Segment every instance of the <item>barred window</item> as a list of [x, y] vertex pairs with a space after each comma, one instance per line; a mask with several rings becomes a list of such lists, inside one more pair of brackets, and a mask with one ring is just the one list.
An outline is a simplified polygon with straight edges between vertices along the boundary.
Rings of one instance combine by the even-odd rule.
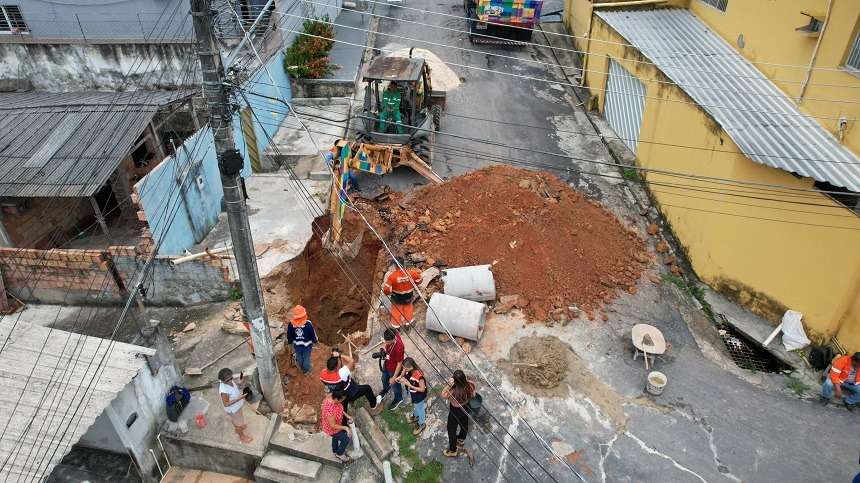
[[29, 30], [22, 16], [19, 6], [15, 5], [0, 5], [0, 33], [19, 33], [28, 32]]
[[723, 12], [725, 12], [727, 8], [728, 0], [700, 0], [703, 2]]
[[849, 68], [860, 71], [860, 32], [855, 36], [855, 37], [848, 54], [845, 64]]

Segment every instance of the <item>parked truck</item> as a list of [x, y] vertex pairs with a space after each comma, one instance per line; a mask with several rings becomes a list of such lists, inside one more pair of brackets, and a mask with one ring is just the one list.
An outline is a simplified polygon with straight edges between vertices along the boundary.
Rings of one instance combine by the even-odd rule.
[[469, 29], [469, 38], [472, 43], [480, 43], [518, 45], [531, 41], [532, 36], [532, 29], [536, 27], [539, 22], [543, 0], [463, 0]]

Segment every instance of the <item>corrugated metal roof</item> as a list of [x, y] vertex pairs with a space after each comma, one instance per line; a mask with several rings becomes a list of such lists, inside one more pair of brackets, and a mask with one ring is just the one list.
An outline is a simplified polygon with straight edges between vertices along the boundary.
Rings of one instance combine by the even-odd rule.
[[[138, 91], [121, 93], [101, 92], [48, 93], [44, 92], [16, 93], [0, 93], [0, 197], [79, 197], [90, 196], [98, 190], [117, 167], [161, 106], [192, 95], [190, 91], [167, 91], [159, 92]], [[78, 125], [69, 136], [56, 146], [47, 146], [64, 127], [74, 123]], [[47, 151], [52, 151], [48, 160], [37, 159]], [[30, 161], [35, 155], [38, 162]]]
[[716, 120], [743, 152], [754, 161], [860, 192], [860, 159], [844, 147], [814, 119], [801, 113], [789, 98], [729, 44], [686, 9], [670, 8], [632, 11], [597, 11], [597, 15], [640, 51]]
[[[12, 317], [6, 317], [0, 324], [0, 340], [8, 340], [0, 355], [0, 427], [6, 428], [0, 440], [0, 462], [4, 462], [0, 474], [4, 480], [19, 481], [42, 481], [67, 452], [71, 445], [75, 444], [122, 389], [146, 366], [146, 361], [137, 354], [153, 355], [155, 350], [114, 341], [102, 367], [97, 370], [98, 363], [108, 351], [110, 341], [21, 322], [15, 324]], [[94, 375], [99, 379], [89, 387]], [[32, 420], [30, 431], [26, 429]]]

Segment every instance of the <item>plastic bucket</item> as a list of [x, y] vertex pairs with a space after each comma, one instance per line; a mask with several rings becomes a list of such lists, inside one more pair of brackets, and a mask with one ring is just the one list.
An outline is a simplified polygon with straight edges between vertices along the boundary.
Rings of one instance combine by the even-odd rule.
[[647, 392], [651, 394], [656, 396], [661, 395], [667, 383], [667, 376], [661, 372], [657, 371], [653, 371], [648, 374], [647, 378], [646, 387]]

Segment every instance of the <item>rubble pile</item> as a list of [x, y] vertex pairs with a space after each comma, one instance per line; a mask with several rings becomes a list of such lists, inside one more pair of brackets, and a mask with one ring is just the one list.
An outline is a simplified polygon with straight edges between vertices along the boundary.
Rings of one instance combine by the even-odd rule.
[[503, 311], [519, 307], [534, 319], [562, 321], [577, 318], [582, 311], [590, 320], [607, 315], [599, 311], [622, 291], [636, 293], [636, 284], [645, 265], [653, 263], [637, 230], [624, 228], [614, 215], [570, 188], [563, 181], [549, 174], [504, 166], [494, 166], [451, 179], [444, 184], [424, 187], [407, 200], [395, 199], [379, 209], [384, 221], [390, 220], [397, 226], [388, 230], [389, 238], [419, 266], [455, 267], [491, 263]]

